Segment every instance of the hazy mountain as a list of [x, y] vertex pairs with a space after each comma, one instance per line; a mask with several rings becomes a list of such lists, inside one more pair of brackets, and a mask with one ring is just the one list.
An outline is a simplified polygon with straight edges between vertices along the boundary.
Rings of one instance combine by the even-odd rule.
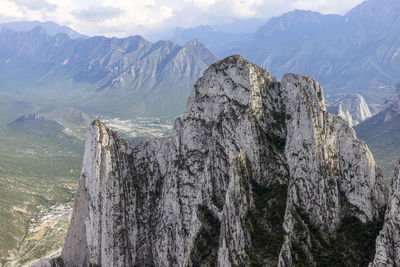
[[7, 126], [14, 131], [15, 131], [47, 138], [68, 139], [72, 139], [76, 138], [80, 139], [84, 139], [87, 128], [90, 123], [90, 120], [88, 116], [82, 112], [72, 107], [57, 107], [51, 109], [45, 113], [32, 114], [22, 115], [12, 122], [8, 123]]
[[383, 110], [371, 118], [361, 123], [355, 127], [358, 136], [366, 142], [373, 153], [379, 165], [384, 171], [386, 178], [391, 178], [394, 170], [394, 166], [398, 163], [400, 147], [400, 84], [398, 84], [395, 89], [391, 97], [387, 102]]
[[225, 55], [227, 50], [237, 43], [251, 36], [265, 21], [264, 19], [237, 19], [229, 23], [218, 25], [204, 25], [191, 28], [183, 28], [177, 27], [174, 33], [170, 38], [173, 41], [182, 45], [191, 40], [198, 39], [214, 52], [217, 56]]
[[49, 119], [57, 121], [66, 127], [70, 125], [82, 126], [87, 127], [91, 121], [91, 120], [88, 116], [88, 115], [77, 109], [72, 107], [64, 106], [59, 106], [50, 109], [45, 112], [41, 112], [42, 115]]
[[[52, 266], [323, 266], [366, 266], [374, 260], [376, 239], [382, 226], [387, 198], [387, 190], [383, 183], [383, 179], [367, 146], [358, 139], [349, 124], [336, 116], [326, 112], [322, 87], [309, 76], [288, 74], [280, 81], [261, 68], [238, 56], [231, 56], [212, 65], [195, 84], [183, 116], [175, 120], [173, 138], [151, 140], [134, 147], [99, 121], [93, 121], [88, 132], [81, 179], [77, 192], [71, 223], [61, 257], [51, 261]], [[380, 261], [400, 263], [394, 254], [378, 255]], [[381, 242], [380, 250], [398, 246], [395, 242]], [[389, 241], [396, 240], [396, 234], [382, 237]]]
[[349, 92], [362, 92], [368, 102], [374, 103], [381, 102], [388, 94], [390, 89], [397, 81], [400, 74], [399, 66], [400, 62], [400, 11], [399, 0], [368, 0], [353, 9], [343, 16], [337, 15], [323, 15], [317, 12], [296, 10], [270, 20], [248, 39], [237, 43], [234, 47], [225, 51], [225, 55], [232, 54], [240, 54], [266, 68], [279, 77], [288, 72], [301, 73], [307, 74], [317, 78], [325, 86], [329, 100], [338, 100], [340, 96]]
[[69, 139], [73, 137], [72, 135], [68, 135], [65, 131], [65, 128], [61, 124], [56, 121], [47, 119], [43, 116], [32, 114], [22, 116], [13, 122], [12, 122], [7, 125], [10, 129], [14, 131], [46, 138], [63, 139]]
[[44, 22], [36, 21], [19, 21], [17, 22], [12, 22], [4, 23], [0, 24], [0, 29], [5, 28], [16, 31], [30, 31], [36, 27], [40, 26], [44, 28], [49, 35], [56, 35], [60, 33], [64, 33], [68, 35], [71, 39], [84, 38], [88, 38], [88, 36], [84, 35], [81, 34], [70, 28], [66, 26], [62, 26], [53, 22], [49, 21]]
[[19, 32], [3, 29], [0, 34], [0, 90], [6, 90], [39, 101], [51, 101], [67, 105], [73, 104], [82, 110], [95, 113], [130, 116], [139, 115], [174, 116], [182, 113], [190, 88], [207, 66], [216, 60], [214, 54], [198, 41], [192, 41], [180, 46], [170, 41], [162, 41], [155, 43], [151, 43], [139, 36], [135, 36], [122, 39], [115, 38], [95, 37], [87, 39], [71, 39], [65, 34], [59, 34], [55, 36], [48, 35], [43, 27], [37, 27], [29, 32]]
[[235, 19], [228, 23], [223, 24], [213, 25], [213, 27], [219, 31], [230, 33], [239, 34], [251, 34], [255, 32], [261, 25], [265, 24], [268, 20], [269, 19], [259, 18], [244, 18], [240, 19]]
[[198, 39], [214, 52], [218, 55], [221, 54], [233, 45], [239, 41], [245, 39], [252, 34], [244, 33], [240, 34], [221, 31], [216, 28], [212, 26], [204, 25], [206, 26], [200, 26], [193, 28], [177, 28], [174, 34], [171, 38], [171, 40], [179, 44], [183, 44], [189, 41], [189, 40]]
[[348, 12], [345, 17], [347, 24], [352, 26], [354, 31], [355, 29], [359, 35], [364, 36], [380, 35], [384, 34], [385, 35], [392, 31], [398, 31], [400, 28], [400, 2], [396, 0], [367, 0]]
[[370, 109], [363, 97], [360, 94], [354, 93], [347, 95], [338, 101], [334, 104], [326, 108], [328, 111], [339, 116], [348, 121], [351, 126], [354, 126], [367, 119], [372, 117], [373, 113]]

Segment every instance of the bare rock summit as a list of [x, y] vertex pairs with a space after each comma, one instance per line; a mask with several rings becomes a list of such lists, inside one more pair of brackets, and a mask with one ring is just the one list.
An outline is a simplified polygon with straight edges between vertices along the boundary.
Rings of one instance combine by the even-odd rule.
[[374, 260], [376, 238], [382, 226], [387, 194], [380, 172], [367, 146], [357, 138], [354, 131], [345, 120], [326, 111], [322, 87], [311, 77], [287, 73], [280, 82], [263, 69], [235, 55], [211, 65], [195, 84], [182, 117], [176, 119], [172, 139], [155, 139], [134, 147], [99, 121], [93, 122], [88, 132], [82, 172], [71, 223], [61, 257], [44, 263], [54, 266], [277, 266], [366, 265]]

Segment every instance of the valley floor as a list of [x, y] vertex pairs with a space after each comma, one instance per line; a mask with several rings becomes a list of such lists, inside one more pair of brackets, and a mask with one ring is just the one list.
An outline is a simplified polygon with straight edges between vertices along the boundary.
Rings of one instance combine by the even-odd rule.
[[[24, 132], [20, 131], [16, 127], [12, 128], [6, 126], [20, 115], [32, 113], [33, 109], [21, 110], [17, 107], [3, 105], [0, 109], [0, 246], [0, 266], [28, 266], [39, 258], [55, 256], [61, 252], [68, 227], [73, 205], [74, 196], [81, 171], [84, 147], [84, 140], [47, 136], [40, 136], [29, 134], [29, 128], [34, 122], [30, 121], [29, 124], [23, 125]], [[155, 118], [140, 118], [129, 120], [122, 120], [117, 118], [101, 117], [112, 128], [119, 131], [121, 135], [133, 142], [137, 142], [150, 137], [166, 137], [170, 135], [172, 127], [172, 121], [165, 121]], [[52, 132], [51, 127], [45, 133]]]

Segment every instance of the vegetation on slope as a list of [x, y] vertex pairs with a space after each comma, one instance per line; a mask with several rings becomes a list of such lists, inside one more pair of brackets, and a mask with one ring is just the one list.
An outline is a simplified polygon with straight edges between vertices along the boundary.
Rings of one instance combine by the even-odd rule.
[[[42, 220], [45, 216], [57, 213], [53, 210], [61, 204], [72, 204], [73, 198], [81, 168], [83, 151], [83, 142], [75, 138], [57, 138], [51, 131], [52, 127], [41, 129], [30, 123], [21, 126], [24, 131], [17, 130], [7, 126], [9, 122], [14, 120], [22, 113], [31, 113], [35, 111], [33, 105], [26, 105], [22, 102], [12, 101], [6, 99], [4, 105], [0, 105], [0, 111], [5, 111], [0, 114], [0, 266], [9, 261], [16, 265], [21, 265], [39, 257], [43, 257], [48, 253], [61, 247], [70, 217], [60, 216], [48, 221]], [[31, 134], [31, 130], [39, 130], [43, 133], [49, 133], [43, 136]]]

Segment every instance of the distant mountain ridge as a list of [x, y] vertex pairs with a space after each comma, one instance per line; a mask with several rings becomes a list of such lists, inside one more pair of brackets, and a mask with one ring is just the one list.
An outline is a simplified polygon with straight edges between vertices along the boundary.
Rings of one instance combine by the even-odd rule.
[[84, 111], [117, 115], [122, 114], [130, 116], [139, 115], [175, 116], [182, 113], [190, 88], [208, 65], [214, 62], [217, 58], [212, 52], [197, 40], [190, 41], [182, 47], [170, 41], [160, 41], [154, 44], [139, 36], [134, 36], [122, 39], [101, 37], [94, 37], [87, 39], [70, 39], [65, 33], [51, 36], [41, 27], [36, 27], [30, 32], [17, 32], [3, 28], [0, 34], [0, 63], [1, 77], [0, 90], [9, 90], [10, 84], [19, 89], [20, 95], [31, 94], [35, 97], [49, 99], [60, 102], [65, 105], [73, 103]]
[[51, 138], [77, 138], [83, 140], [85, 137], [87, 127], [90, 123], [91, 119], [84, 113], [72, 107], [55, 107], [43, 113], [29, 114], [19, 116], [17, 119], [7, 124], [7, 127], [15, 131], [33, 135]]
[[40, 27], [44, 28], [49, 35], [56, 35], [60, 33], [64, 33], [68, 35], [71, 39], [85, 38], [89, 38], [88, 36], [81, 34], [67, 26], [62, 26], [53, 22], [49, 21], [44, 22], [36, 21], [18, 21], [16, 22], [1, 23], [0, 25], [0, 29], [6, 28], [11, 30], [18, 31], [30, 31], [36, 27]]
[[28, 120], [38, 120], [38, 121], [42, 120], [46, 120], [48, 119], [44, 116], [39, 114], [29, 114], [25, 115], [22, 115], [19, 117], [14, 121], [7, 124], [8, 127], [14, 123], [21, 122]]
[[344, 15], [324, 15], [317, 12], [301, 10], [295, 10], [278, 17], [272, 18], [249, 36], [234, 36], [220, 34], [211, 27], [195, 28], [179, 32], [178, 37], [186, 35], [206, 41], [207, 46], [214, 50], [220, 58], [234, 54], [240, 54], [259, 65], [268, 69], [275, 75], [281, 77], [287, 72], [307, 74], [319, 80], [326, 89], [328, 102], [335, 102], [348, 92], [362, 92], [368, 103], [382, 104], [400, 75], [400, 18], [400, 2], [396, 0], [367, 0], [354, 8]]
[[236, 19], [229, 23], [217, 25], [201, 25], [190, 28], [185, 28], [177, 27], [170, 39], [178, 44], [182, 45], [191, 40], [198, 39], [218, 55], [224, 54], [226, 50], [230, 49], [232, 45], [251, 36], [259, 27], [261, 25], [265, 23], [266, 19], [254, 18], [250, 18], [246, 19]]
[[[64, 90], [67, 86], [71, 101], [79, 101], [78, 95], [86, 97], [82, 109], [99, 111], [98, 106], [102, 106], [103, 111], [117, 115], [124, 114], [158, 115], [165, 114], [176, 116], [181, 113], [188, 93], [182, 89], [176, 91], [170, 88], [190, 88], [194, 81], [208, 65], [215, 61], [216, 57], [209, 50], [204, 56], [194, 51], [209, 48], [221, 57], [239, 53], [259, 65], [269, 69], [277, 78], [288, 72], [306, 74], [317, 78], [326, 89], [328, 103], [336, 102], [344, 95], [350, 92], [361, 92], [369, 104], [382, 104], [400, 75], [400, 3], [396, 0], [368, 0], [357, 6], [344, 15], [325, 15], [312, 11], [296, 10], [271, 19], [257, 30], [254, 34], [231, 30], [233, 26], [222, 27], [205, 25], [187, 29], [177, 28], [171, 39], [185, 47], [186, 42], [197, 38], [207, 44], [201, 48], [197, 48], [188, 53], [186, 62], [171, 63], [172, 66], [181, 65], [175, 74], [162, 72], [167, 63], [179, 49], [177, 45], [162, 41], [152, 44], [146, 41], [134, 41], [138, 36], [123, 39], [96, 37], [84, 41], [66, 42], [60, 34], [55, 41], [49, 41], [53, 47], [57, 45], [58, 49], [52, 49], [51, 55], [40, 53], [49, 49], [49, 43], [38, 40], [27, 40], [23, 41], [27, 46], [18, 51], [37, 49], [43, 60], [38, 63], [52, 64], [52, 68], [36, 73], [36, 80], [43, 79], [42, 84], [56, 77], [66, 78]], [[156, 60], [157, 56], [143, 64], [139, 58], [145, 54], [138, 53], [131, 56], [132, 51], [128, 51], [124, 45], [132, 48], [130, 42], [142, 43], [138, 50], [148, 51], [153, 50], [161, 58]], [[94, 88], [114, 100], [111, 108], [100, 94], [87, 94], [87, 90], [79, 91], [72, 84], [68, 85], [70, 79], [75, 82], [84, 83], [91, 83], [90, 88]], [[126, 94], [133, 92], [129, 88], [144, 88], [143, 94], [134, 93], [134, 100]], [[201, 64], [192, 71], [188, 69], [181, 76], [184, 66]], [[128, 102], [135, 107], [126, 112], [114, 106], [128, 107]], [[32, 75], [33, 66], [23, 71]], [[73, 61], [80, 70], [76, 71], [71, 68]], [[44, 60], [57, 55], [57, 60]], [[9, 68], [0, 62], [0, 69]], [[154, 68], [149, 66], [151, 61], [156, 62]], [[8, 70], [5, 76], [9, 76], [13, 70]], [[8, 61], [13, 59], [7, 57], [0, 60]], [[15, 80], [19, 73], [15, 70]], [[4, 53], [0, 44], [0, 53]], [[69, 57], [75, 53], [76, 57]], [[16, 69], [23, 68], [17, 65]], [[184, 78], [189, 74], [189, 79]]]
[[191, 28], [186, 29], [182, 28], [177, 28], [174, 33], [171, 39], [179, 44], [183, 44], [193, 39], [198, 39], [205, 43], [211, 50], [216, 52], [218, 55], [220, 51], [223, 51], [230, 47], [233, 44], [252, 35], [248, 33], [242, 33], [240, 34], [221, 31], [214, 27], [207, 25]]

